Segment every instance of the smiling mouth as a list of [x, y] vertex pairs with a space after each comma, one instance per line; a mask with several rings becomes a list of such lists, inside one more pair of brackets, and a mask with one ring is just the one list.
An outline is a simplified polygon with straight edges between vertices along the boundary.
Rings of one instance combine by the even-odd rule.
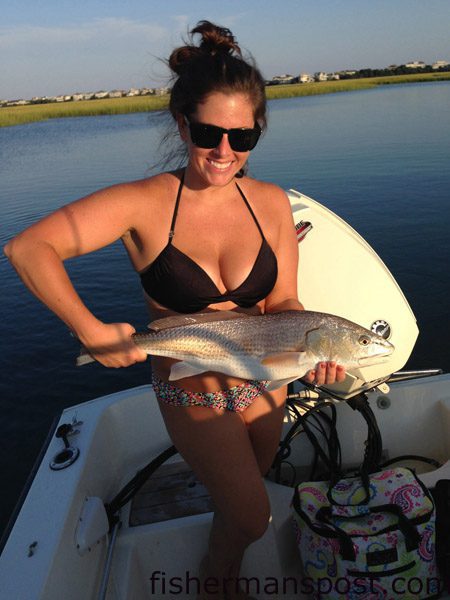
[[225, 163], [221, 163], [213, 160], [212, 159], [208, 159], [208, 162], [214, 167], [220, 170], [225, 170], [229, 168], [232, 164], [233, 161], [229, 161]]

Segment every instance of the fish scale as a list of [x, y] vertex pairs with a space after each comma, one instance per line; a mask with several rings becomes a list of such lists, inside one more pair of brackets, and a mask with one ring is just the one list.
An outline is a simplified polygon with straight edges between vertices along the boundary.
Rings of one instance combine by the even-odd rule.
[[222, 321], [210, 324], [189, 325], [183, 326], [182, 331], [176, 328], [164, 330], [153, 334], [143, 334], [143, 344], [146, 343], [150, 353], [181, 358], [191, 354], [197, 356], [201, 354], [208, 356], [229, 356], [231, 352], [235, 354], [262, 356], [273, 352], [274, 348], [280, 351], [292, 351], [299, 350], [305, 334], [294, 331], [292, 326], [287, 326], [286, 319], [277, 315], [266, 315], [262, 322], [261, 316], [247, 317], [233, 321]]
[[[191, 376], [207, 371], [216, 371], [232, 376], [247, 379], [269, 379], [279, 385], [301, 377], [319, 362], [334, 360], [348, 369], [357, 366], [378, 364], [394, 351], [394, 347], [387, 340], [359, 325], [338, 316], [312, 311], [289, 311], [252, 316], [228, 311], [181, 316], [173, 316], [157, 320], [150, 325], [151, 332], [134, 334], [134, 342], [149, 355], [170, 357], [179, 361], [171, 367], [170, 380]], [[80, 365], [94, 360], [83, 350], [76, 363]]]

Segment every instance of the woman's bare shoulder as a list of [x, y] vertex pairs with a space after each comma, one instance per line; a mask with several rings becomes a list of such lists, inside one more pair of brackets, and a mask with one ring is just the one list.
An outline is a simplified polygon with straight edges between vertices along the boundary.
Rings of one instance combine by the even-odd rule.
[[279, 186], [273, 183], [262, 181], [248, 177], [243, 178], [243, 186], [251, 202], [265, 212], [272, 213], [279, 213], [280, 209], [282, 211], [290, 210], [290, 205], [288, 197], [285, 191]]
[[[89, 210], [108, 210], [111, 219], [117, 219], [127, 223], [127, 229], [133, 229], [141, 222], [143, 217], [152, 214], [156, 219], [163, 218], [174, 202], [180, 181], [179, 172], [166, 172], [137, 180], [118, 183], [100, 190], [81, 200], [80, 208], [85, 206]], [[72, 205], [74, 210], [79, 211], [79, 200]]]
[[276, 200], [279, 199], [287, 198], [286, 193], [281, 187], [271, 182], [264, 181], [260, 180], [250, 177], [246, 176], [242, 181], [246, 188], [251, 192], [264, 199], [269, 199], [271, 198]]
[[173, 194], [173, 191], [177, 189], [180, 182], [180, 173], [176, 171], [161, 173], [153, 176], [141, 179], [117, 184], [110, 187], [109, 191], [112, 195], [121, 196], [135, 200], [141, 199], [146, 202], [152, 201], [157, 202], [164, 199]]

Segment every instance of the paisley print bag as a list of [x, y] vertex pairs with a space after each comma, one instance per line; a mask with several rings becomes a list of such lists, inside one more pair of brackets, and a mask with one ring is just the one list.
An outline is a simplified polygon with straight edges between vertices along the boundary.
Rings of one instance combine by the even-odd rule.
[[342, 479], [330, 488], [329, 482], [303, 482], [295, 490], [293, 502], [298, 544], [303, 565], [305, 586], [309, 584], [314, 597], [330, 600], [389, 600], [397, 598], [437, 598], [442, 584], [437, 573], [435, 553], [435, 511], [432, 496], [412, 470], [405, 468], [393, 468], [367, 476]]

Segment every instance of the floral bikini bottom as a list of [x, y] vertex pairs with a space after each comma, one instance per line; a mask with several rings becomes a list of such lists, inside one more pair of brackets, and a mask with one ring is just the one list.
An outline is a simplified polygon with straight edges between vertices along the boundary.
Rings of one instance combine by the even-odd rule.
[[249, 380], [228, 389], [211, 392], [193, 392], [177, 387], [171, 383], [159, 379], [156, 375], [152, 374], [152, 383], [155, 394], [158, 400], [170, 405], [177, 406], [201, 406], [238, 412], [244, 411], [256, 398], [264, 393], [269, 385], [269, 381]]

